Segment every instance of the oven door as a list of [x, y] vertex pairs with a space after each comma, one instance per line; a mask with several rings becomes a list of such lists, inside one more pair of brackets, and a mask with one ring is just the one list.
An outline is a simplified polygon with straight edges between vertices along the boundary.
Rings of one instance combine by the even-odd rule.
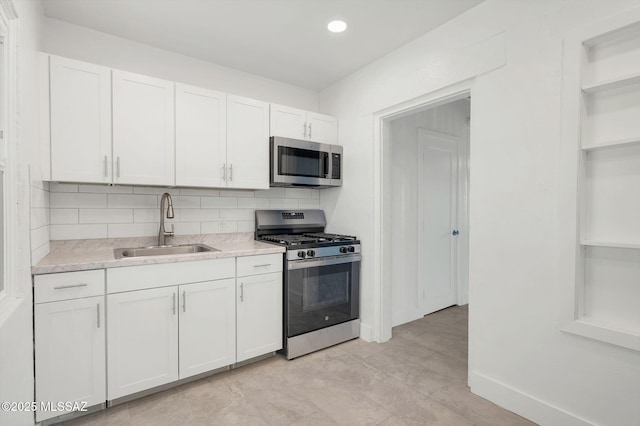
[[317, 260], [289, 261], [285, 285], [286, 328], [287, 338], [315, 330], [359, 318], [359, 277], [361, 256], [359, 255], [345, 256]]
[[332, 169], [331, 160], [331, 146], [314, 142], [272, 136], [270, 157], [271, 161], [271, 186], [330, 186]]

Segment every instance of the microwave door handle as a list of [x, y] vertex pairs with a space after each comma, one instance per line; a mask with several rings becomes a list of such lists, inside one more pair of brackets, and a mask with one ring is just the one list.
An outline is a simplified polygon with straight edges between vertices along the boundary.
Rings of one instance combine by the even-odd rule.
[[330, 157], [329, 153], [323, 153], [325, 154], [324, 169], [324, 177], [327, 178], [329, 173], [329, 163], [331, 156]]

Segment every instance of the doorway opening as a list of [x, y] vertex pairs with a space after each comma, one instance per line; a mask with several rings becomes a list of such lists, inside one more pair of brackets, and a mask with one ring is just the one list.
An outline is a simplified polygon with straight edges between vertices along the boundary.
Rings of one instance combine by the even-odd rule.
[[390, 327], [394, 327], [421, 318], [426, 315], [454, 305], [466, 305], [468, 301], [468, 241], [470, 102], [469, 91], [403, 110], [383, 119], [382, 138], [382, 150], [383, 180], [382, 185], [383, 213], [382, 230], [385, 252], [383, 269], [389, 291], [386, 292]]

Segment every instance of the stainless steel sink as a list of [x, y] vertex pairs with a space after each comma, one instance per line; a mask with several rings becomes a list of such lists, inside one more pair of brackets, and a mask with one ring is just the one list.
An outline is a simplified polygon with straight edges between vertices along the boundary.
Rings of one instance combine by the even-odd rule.
[[114, 249], [114, 254], [117, 259], [122, 258], [134, 257], [151, 256], [177, 255], [186, 254], [190, 254], [221, 251], [204, 244], [189, 244], [187, 245], [175, 245], [155, 246], [132, 248], [122, 248]]

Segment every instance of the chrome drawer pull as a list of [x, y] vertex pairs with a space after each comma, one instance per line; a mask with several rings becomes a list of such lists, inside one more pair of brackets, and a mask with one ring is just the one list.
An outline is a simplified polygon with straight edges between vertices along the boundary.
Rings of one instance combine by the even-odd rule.
[[186, 291], [183, 291], [183, 312], [186, 312]]
[[97, 327], [99, 330], [100, 326], [100, 305], [98, 302], [97, 307]]
[[82, 283], [80, 284], [75, 284], [71, 285], [59, 286], [54, 287], [54, 290], [67, 289], [72, 288], [76, 288], [85, 287], [89, 285], [86, 283]]
[[262, 267], [267, 267], [272, 265], [271, 263], [269, 264], [261, 264], [252, 266], [255, 268]]

